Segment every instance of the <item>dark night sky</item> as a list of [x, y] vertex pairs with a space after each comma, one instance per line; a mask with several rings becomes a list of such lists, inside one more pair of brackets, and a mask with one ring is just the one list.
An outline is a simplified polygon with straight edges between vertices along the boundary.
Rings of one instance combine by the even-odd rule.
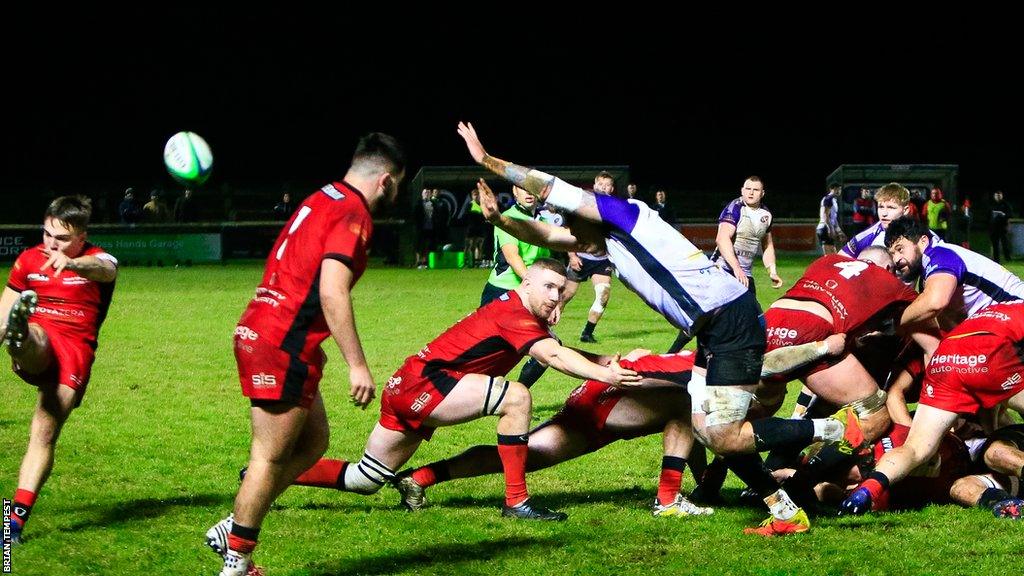
[[[948, 42], [847, 42], [835, 52], [815, 37], [785, 43], [730, 34], [703, 39], [643, 28], [648, 41], [635, 36], [558, 33], [544, 41], [528, 42], [528, 35], [506, 30], [473, 35], [457, 32], [458, 22], [429, 35], [405, 27], [359, 35], [349, 25], [309, 25], [310, 17], [278, 13], [237, 16], [221, 12], [200, 23], [114, 25], [100, 15], [79, 14], [90, 26], [78, 26], [73, 16], [39, 34], [36, 20], [25, 20], [19, 55], [7, 69], [8, 122], [3, 138], [3, 166], [9, 185], [66, 187], [75, 183], [146, 183], [162, 177], [161, 145], [172, 132], [188, 128], [202, 134], [214, 148], [216, 179], [240, 183], [326, 180], [341, 174], [358, 134], [371, 130], [391, 132], [407, 144], [414, 169], [423, 164], [466, 164], [470, 161], [453, 129], [458, 119], [472, 119], [492, 154], [525, 164], [629, 164], [642, 188], [660, 183], [675, 189], [733, 189], [751, 172], [765, 177], [770, 191], [810, 192], [822, 188], [825, 176], [841, 163], [960, 163], [960, 190], [983, 192], [999, 187], [1019, 196], [1018, 167], [1021, 156], [1020, 63], [1009, 41], [952, 39]], [[155, 20], [153, 15], [140, 12], [119, 17]]]

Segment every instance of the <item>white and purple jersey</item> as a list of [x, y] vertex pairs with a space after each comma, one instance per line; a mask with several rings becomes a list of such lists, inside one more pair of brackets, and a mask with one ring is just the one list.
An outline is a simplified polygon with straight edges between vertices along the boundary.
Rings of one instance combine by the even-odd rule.
[[[752, 208], [744, 204], [742, 198], [737, 198], [728, 204], [723, 210], [719, 218], [719, 223], [728, 223], [734, 225], [733, 244], [734, 252], [741, 268], [748, 277], [752, 276], [753, 261], [760, 254], [763, 240], [770, 233], [772, 224], [772, 214], [766, 207]], [[726, 271], [733, 272], [727, 262], [716, 248], [711, 260], [718, 262]]]
[[819, 222], [816, 229], [823, 229], [828, 227], [836, 231], [839, 227], [838, 220], [839, 214], [837, 197], [827, 193], [822, 199], [820, 203], [820, 209]]
[[[922, 280], [926, 281], [931, 275], [943, 273], [952, 275], [957, 279], [958, 287], [962, 293], [962, 305], [965, 316], [972, 315], [993, 303], [1024, 299], [1024, 282], [997, 263], [977, 253], [953, 244], [930, 245], [924, 251], [922, 257]], [[955, 299], [951, 305], [956, 306]]]
[[710, 261], [705, 254], [643, 202], [602, 195], [595, 195], [599, 212], [606, 227], [605, 239], [609, 258], [616, 268], [619, 279], [653, 309], [661, 314], [676, 327], [690, 333], [698, 318], [746, 294], [746, 289], [735, 278]]
[[[877, 246], [885, 248], [885, 231], [880, 222], [878, 222], [859, 233], [851, 239], [843, 247], [840, 252], [852, 258], [856, 258], [862, 250], [870, 246]], [[933, 231], [929, 230], [930, 245], [940, 244], [944, 241], [939, 237]]]

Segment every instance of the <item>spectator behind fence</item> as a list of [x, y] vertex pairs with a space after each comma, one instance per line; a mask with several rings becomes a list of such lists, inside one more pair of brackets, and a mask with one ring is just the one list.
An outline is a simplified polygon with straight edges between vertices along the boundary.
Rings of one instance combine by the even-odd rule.
[[147, 223], [165, 223], [171, 221], [171, 211], [163, 200], [158, 190], [153, 190], [150, 195], [150, 201], [143, 206], [143, 220]]
[[276, 204], [273, 208], [273, 212], [276, 219], [282, 220], [286, 220], [290, 218], [295, 208], [290, 196], [290, 193], [286, 192], [282, 194], [281, 201]]
[[120, 204], [118, 210], [121, 223], [126, 224], [134, 224], [140, 221], [142, 216], [142, 208], [134, 197], [134, 189], [129, 187], [125, 191], [124, 198]]
[[174, 220], [177, 222], [193, 222], [198, 220], [198, 207], [196, 201], [193, 197], [193, 191], [187, 188], [180, 197], [176, 201], [174, 209]]

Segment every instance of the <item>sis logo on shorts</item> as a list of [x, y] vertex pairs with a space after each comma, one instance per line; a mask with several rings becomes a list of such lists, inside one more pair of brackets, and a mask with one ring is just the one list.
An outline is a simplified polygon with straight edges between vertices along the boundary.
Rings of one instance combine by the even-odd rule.
[[1019, 373], [1014, 373], [1005, 381], [1001, 384], [1001, 388], [1008, 391], [1021, 384], [1024, 379]]

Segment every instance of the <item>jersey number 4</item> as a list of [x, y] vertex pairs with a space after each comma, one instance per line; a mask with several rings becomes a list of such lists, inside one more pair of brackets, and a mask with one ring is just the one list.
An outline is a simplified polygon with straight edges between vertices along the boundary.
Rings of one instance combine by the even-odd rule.
[[855, 260], [857, 261], [841, 262], [834, 264], [835, 267], [840, 268], [839, 275], [846, 279], [850, 279], [853, 277], [858, 275], [870, 265], [864, 261]]

